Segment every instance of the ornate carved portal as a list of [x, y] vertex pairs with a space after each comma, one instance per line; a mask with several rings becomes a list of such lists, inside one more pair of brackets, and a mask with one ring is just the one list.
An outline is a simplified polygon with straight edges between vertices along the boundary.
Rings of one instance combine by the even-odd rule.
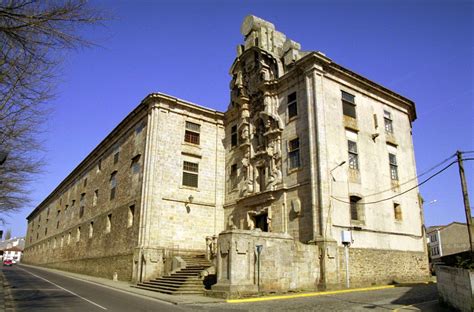
[[240, 189], [242, 197], [256, 193], [275, 189], [282, 181], [281, 136], [284, 125], [278, 114], [278, 100], [276, 86], [276, 78], [278, 78], [278, 61], [270, 54], [260, 49], [253, 48], [244, 52], [237, 60], [232, 69], [231, 95], [232, 105], [238, 110], [239, 118], [238, 130], [240, 147], [243, 153], [242, 161], [244, 180]]

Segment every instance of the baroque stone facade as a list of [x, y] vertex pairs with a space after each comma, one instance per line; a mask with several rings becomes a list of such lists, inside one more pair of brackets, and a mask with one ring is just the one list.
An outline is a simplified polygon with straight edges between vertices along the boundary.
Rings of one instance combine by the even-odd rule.
[[[417, 189], [403, 192], [417, 183], [410, 124], [417, 118], [413, 102], [339, 65], [321, 53], [302, 51], [300, 44], [287, 38], [270, 23], [254, 16], [247, 16], [240, 30], [246, 41], [238, 47], [238, 55], [231, 67], [230, 102], [227, 112], [221, 113], [162, 94], [150, 94], [29, 216], [25, 261], [33, 263], [97, 275], [137, 281], [163, 275], [173, 269], [174, 256], [185, 253], [207, 253], [215, 263], [217, 282], [210, 292], [220, 296], [234, 296], [247, 292], [338, 287], [345, 285], [345, 266], [348, 259], [350, 276], [353, 285], [424, 279], [429, 275], [423, 226], [423, 217]], [[344, 255], [344, 244], [350, 245], [347, 259]], [[93, 225], [93, 234], [88, 238], [87, 229]], [[114, 161], [118, 149], [120, 159]], [[111, 198], [112, 187], [117, 193]]]

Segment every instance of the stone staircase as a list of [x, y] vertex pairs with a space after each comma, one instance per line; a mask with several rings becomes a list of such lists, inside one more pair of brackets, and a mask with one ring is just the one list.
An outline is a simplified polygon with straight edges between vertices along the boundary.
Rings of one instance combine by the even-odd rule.
[[200, 275], [200, 272], [212, 266], [210, 261], [206, 259], [204, 255], [186, 255], [184, 256], [179, 256], [186, 262], [186, 267], [169, 275], [136, 284], [134, 287], [142, 289], [154, 291], [172, 295], [204, 294], [204, 285]]

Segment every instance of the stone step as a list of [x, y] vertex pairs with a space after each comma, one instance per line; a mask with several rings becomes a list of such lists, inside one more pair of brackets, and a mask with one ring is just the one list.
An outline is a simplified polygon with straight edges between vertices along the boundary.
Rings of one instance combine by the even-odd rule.
[[203, 284], [202, 281], [196, 280], [174, 281], [176, 280], [151, 280], [143, 283], [157, 284], [156, 285], [160, 284], [179, 285], [201, 285]]
[[182, 294], [195, 293], [203, 293], [204, 291], [204, 287], [200, 288], [188, 289], [178, 290], [172, 287], [162, 286], [156, 287], [158, 286], [152, 286], [145, 284], [139, 284], [135, 286], [138, 288], [147, 289], [170, 294], [174, 294], [178, 293]]
[[179, 284], [171, 284], [167, 283], [161, 284], [146, 282], [138, 284], [140, 285], [150, 287], [161, 288], [179, 290], [199, 290], [205, 287], [201, 284], [202, 285], [192, 285], [194, 284], [189, 285], [183, 284], [185, 285]]

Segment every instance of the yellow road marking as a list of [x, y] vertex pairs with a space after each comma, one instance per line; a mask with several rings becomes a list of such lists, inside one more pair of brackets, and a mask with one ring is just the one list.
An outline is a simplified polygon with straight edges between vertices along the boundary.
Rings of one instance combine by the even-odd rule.
[[329, 295], [340, 294], [345, 293], [358, 292], [374, 290], [379, 290], [392, 288], [397, 287], [394, 285], [388, 285], [384, 286], [380, 286], [363, 288], [351, 289], [340, 290], [330, 291], [316, 292], [288, 295], [272, 296], [255, 298], [237, 299], [231, 299], [225, 301], [228, 303], [239, 303], [256, 302], [263, 301], [278, 300], [298, 298]]

